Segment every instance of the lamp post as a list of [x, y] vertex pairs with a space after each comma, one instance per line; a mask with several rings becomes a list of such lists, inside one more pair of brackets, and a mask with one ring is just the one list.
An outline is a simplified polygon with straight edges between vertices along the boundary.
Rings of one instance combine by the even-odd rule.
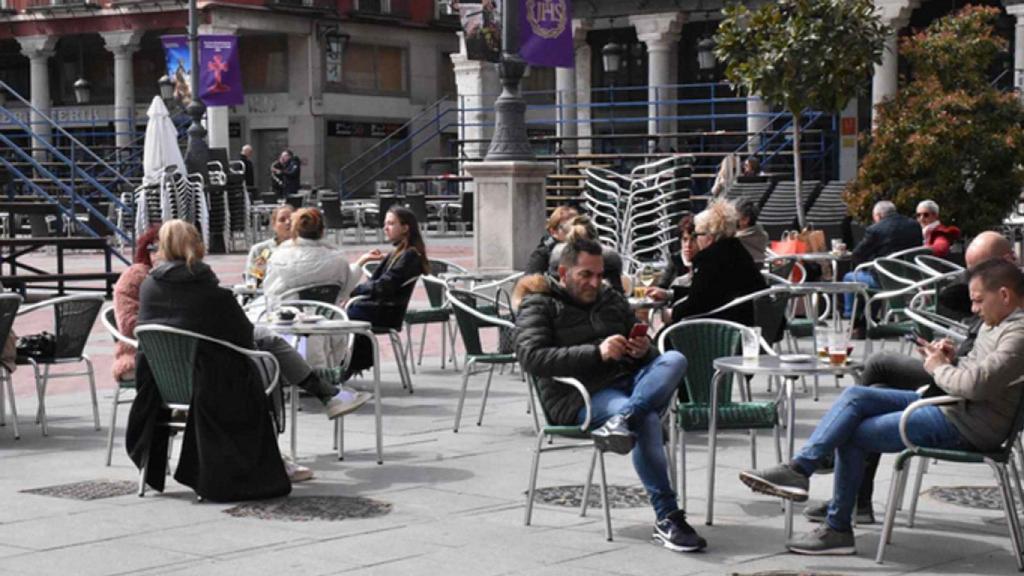
[[525, 117], [527, 106], [521, 95], [520, 82], [526, 69], [526, 63], [519, 55], [519, 0], [502, 0], [502, 38], [503, 52], [499, 66], [499, 77], [503, 87], [502, 92], [495, 102], [496, 119], [494, 133], [485, 160], [489, 162], [496, 161], [533, 161], [535, 157], [528, 140]]
[[[615, 135], [615, 93], [616, 77], [621, 66], [624, 51], [623, 46], [612, 40], [602, 48], [602, 61], [603, 69], [609, 80], [609, 122], [611, 134]], [[615, 148], [615, 143], [613, 139], [611, 145], [613, 151]]]
[[209, 151], [208, 145], [205, 139], [207, 131], [202, 124], [202, 119], [206, 111], [206, 107], [199, 98], [199, 56], [198, 35], [199, 15], [197, 5], [197, 0], [189, 0], [188, 13], [188, 37], [191, 65], [190, 81], [192, 92], [191, 102], [186, 109], [186, 114], [191, 117], [192, 121], [188, 131], [188, 142], [185, 159], [187, 172], [201, 174], [206, 180]]
[[82, 38], [78, 37], [78, 66], [79, 78], [73, 84], [73, 90], [77, 104], [83, 105], [89, 103], [91, 99], [91, 86], [84, 76], [84, 64]]
[[715, 69], [716, 61], [714, 53], [715, 41], [710, 37], [706, 37], [698, 42], [697, 49], [697, 55], [699, 70], [703, 73], [710, 73]]

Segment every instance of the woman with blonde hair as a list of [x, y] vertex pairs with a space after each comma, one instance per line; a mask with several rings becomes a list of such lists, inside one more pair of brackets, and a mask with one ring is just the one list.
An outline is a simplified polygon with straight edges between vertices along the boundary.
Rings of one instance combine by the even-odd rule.
[[525, 270], [526, 274], [542, 274], [548, 270], [551, 252], [555, 245], [565, 241], [565, 235], [562, 227], [563, 223], [577, 217], [578, 213], [576, 209], [567, 205], [561, 205], [554, 210], [548, 219], [546, 225], [546, 233], [530, 256]]
[[[672, 308], [672, 321], [676, 322], [686, 317], [703, 314], [719, 308], [737, 298], [766, 288], [765, 281], [749, 252], [736, 236], [739, 218], [738, 212], [732, 203], [724, 200], [715, 200], [694, 218], [694, 230], [698, 251], [693, 258], [691, 287], [687, 297]], [[715, 316], [752, 326], [754, 320], [753, 305], [749, 303]]]
[[[585, 215], [579, 215], [562, 223], [562, 236], [564, 241], [558, 244], [552, 249], [547, 270], [550, 275], [557, 277], [557, 270], [565, 244], [579, 238], [599, 241], [599, 232], [590, 217]], [[602, 244], [602, 255], [604, 262], [603, 279], [614, 289], [620, 293], [625, 291], [622, 280], [623, 268], [622, 259], [618, 252]]]

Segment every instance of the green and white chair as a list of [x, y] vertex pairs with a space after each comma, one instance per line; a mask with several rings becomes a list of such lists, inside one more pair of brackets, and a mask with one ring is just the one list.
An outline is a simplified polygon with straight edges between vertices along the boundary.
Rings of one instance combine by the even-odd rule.
[[[6, 414], [5, 397], [10, 404], [12, 428], [15, 439], [20, 439], [20, 435], [16, 403], [11, 372], [5, 366], [0, 366], [0, 426], [6, 426]], [[10, 334], [20, 306], [22, 302], [21, 296], [16, 294], [0, 294], [0, 337], [5, 337]]]
[[[121, 394], [127, 391], [135, 391], [136, 387], [134, 378], [116, 380], [116, 386], [113, 399], [110, 426], [107, 442], [106, 466], [111, 466], [113, 444], [116, 428], [118, 405], [123, 404], [131, 404], [134, 399], [122, 400]], [[111, 335], [114, 341], [123, 343], [137, 349], [138, 345], [137, 340], [128, 337], [121, 333], [117, 327], [116, 314], [112, 306], [103, 310], [100, 318], [104, 327]]]

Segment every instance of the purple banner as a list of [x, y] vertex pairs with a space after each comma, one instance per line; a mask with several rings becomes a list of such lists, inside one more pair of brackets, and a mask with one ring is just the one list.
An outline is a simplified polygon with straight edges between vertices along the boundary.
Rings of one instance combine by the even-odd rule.
[[520, 56], [532, 66], [574, 68], [574, 50], [572, 34], [572, 19], [571, 0], [514, 0], [520, 2]]
[[204, 35], [199, 37], [199, 96], [208, 107], [240, 105], [244, 103], [244, 99], [238, 53], [238, 37], [233, 35]]

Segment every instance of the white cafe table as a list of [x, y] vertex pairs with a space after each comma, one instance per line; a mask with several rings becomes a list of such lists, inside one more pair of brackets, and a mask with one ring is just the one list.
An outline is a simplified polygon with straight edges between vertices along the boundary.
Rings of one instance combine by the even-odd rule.
[[[792, 459], [794, 452], [794, 437], [796, 404], [794, 390], [795, 381], [801, 377], [814, 376], [851, 374], [856, 377], [863, 368], [862, 363], [848, 360], [845, 364], [835, 365], [814, 355], [809, 362], [783, 362], [778, 355], [763, 355], [756, 358], [745, 358], [741, 356], [734, 356], [717, 358], [712, 362], [715, 370], [711, 388], [711, 404], [708, 435], [709, 441], [709, 463], [707, 477], [709, 494], [706, 516], [706, 523], [711, 525], [713, 510], [713, 501], [710, 496], [713, 492], [715, 477], [715, 467], [714, 463], [716, 444], [718, 397], [718, 388], [721, 380], [726, 374], [731, 373], [747, 376], [761, 375], [782, 377], [784, 384], [781, 392], [785, 396], [786, 408], [786, 425], [787, 461]], [[785, 535], [787, 539], [792, 535], [792, 522], [793, 510], [791, 501], [785, 500]]]
[[[383, 463], [382, 423], [382, 404], [380, 384], [380, 362], [378, 345], [370, 323], [365, 321], [347, 320], [321, 320], [317, 322], [301, 322], [297, 321], [290, 323], [270, 322], [258, 323], [281, 335], [290, 335], [305, 338], [316, 335], [342, 335], [349, 334], [366, 336], [372, 345], [374, 384], [373, 389], [375, 409], [376, 446], [378, 465]], [[291, 392], [291, 414], [292, 420], [290, 442], [291, 457], [295, 460], [297, 448], [297, 430], [296, 423], [298, 400], [298, 387], [293, 385]], [[343, 434], [342, 423], [343, 417], [335, 418], [335, 433], [339, 461], [343, 457]]]

